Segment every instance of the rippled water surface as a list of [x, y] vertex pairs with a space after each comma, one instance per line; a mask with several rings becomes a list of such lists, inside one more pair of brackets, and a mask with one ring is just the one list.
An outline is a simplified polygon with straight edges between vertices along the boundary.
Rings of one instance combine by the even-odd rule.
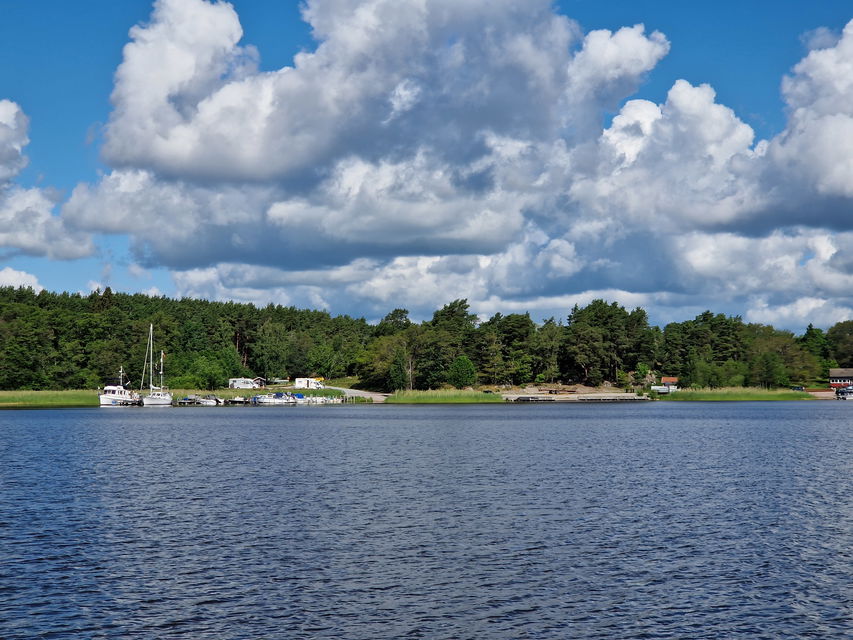
[[853, 402], [488, 406], [349, 406], [294, 408], [101, 409], [0, 412], [0, 638], [704, 638], [828, 638], [853, 636]]

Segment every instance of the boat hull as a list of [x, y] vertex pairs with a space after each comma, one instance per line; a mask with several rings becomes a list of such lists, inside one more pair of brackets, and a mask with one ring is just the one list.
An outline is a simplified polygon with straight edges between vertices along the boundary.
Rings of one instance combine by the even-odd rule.
[[101, 396], [99, 399], [99, 406], [104, 407], [132, 406], [136, 406], [140, 403], [124, 400], [118, 399], [114, 397], [107, 397]]
[[142, 402], [143, 406], [150, 407], [168, 407], [172, 406], [172, 397], [170, 393], [154, 392], [143, 397]]
[[99, 405], [104, 407], [127, 406], [135, 406], [140, 404], [140, 399], [138, 394], [119, 386], [106, 386], [101, 394], [99, 394]]
[[289, 405], [296, 404], [296, 399], [287, 394], [277, 393], [275, 394], [258, 395], [253, 398], [253, 403], [259, 405]]

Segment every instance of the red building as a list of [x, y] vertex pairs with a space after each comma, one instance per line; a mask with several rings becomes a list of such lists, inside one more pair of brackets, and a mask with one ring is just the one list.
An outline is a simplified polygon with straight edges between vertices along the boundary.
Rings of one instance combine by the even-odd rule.
[[831, 388], [839, 388], [848, 386], [853, 384], [853, 368], [829, 368], [829, 382]]

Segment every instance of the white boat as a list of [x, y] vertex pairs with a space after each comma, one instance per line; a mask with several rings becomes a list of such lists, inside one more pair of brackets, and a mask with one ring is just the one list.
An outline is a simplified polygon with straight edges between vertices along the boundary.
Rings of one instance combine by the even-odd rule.
[[197, 404], [201, 406], [216, 406], [224, 404], [224, 400], [214, 395], [209, 394], [204, 396], [197, 399]]
[[125, 387], [123, 367], [120, 367], [118, 382], [116, 385], [105, 385], [99, 394], [99, 406], [131, 406], [140, 404], [140, 398], [139, 394]]
[[159, 386], [154, 386], [153, 335], [153, 323], [149, 328], [149, 335], [145, 361], [142, 377], [142, 382], [144, 385], [146, 370], [148, 371], [149, 379], [149, 393], [141, 398], [143, 406], [152, 407], [168, 407], [172, 406], [172, 396], [163, 383], [163, 373], [164, 355], [163, 351], [160, 352], [159, 373]]
[[143, 396], [142, 400], [143, 406], [172, 406], [172, 396], [170, 392], [165, 390], [153, 390], [147, 395]]
[[295, 397], [288, 393], [279, 392], [260, 395], [252, 397], [252, 403], [260, 405], [287, 405], [296, 404], [297, 401]]

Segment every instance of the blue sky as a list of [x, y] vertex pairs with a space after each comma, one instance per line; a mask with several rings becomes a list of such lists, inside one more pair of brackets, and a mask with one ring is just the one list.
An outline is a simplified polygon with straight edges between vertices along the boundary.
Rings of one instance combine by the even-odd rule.
[[852, 152], [853, 90], [846, 88], [853, 38], [842, 34], [853, 13], [848, 2], [639, 2], [438, 0], [269, 2], [254, 0], [215, 6], [202, 0], [26, 2], [0, 0], [0, 100], [6, 103], [0, 146], [0, 221], [19, 231], [0, 232], [0, 282], [74, 291], [109, 285], [115, 289], [310, 306], [376, 319], [398, 305], [421, 317], [453, 298], [466, 297], [478, 313], [529, 311], [535, 319], [564, 316], [572, 304], [603, 297], [647, 309], [655, 323], [686, 319], [707, 308], [800, 331], [809, 321], [823, 327], [851, 316], [851, 196], [846, 167]]

